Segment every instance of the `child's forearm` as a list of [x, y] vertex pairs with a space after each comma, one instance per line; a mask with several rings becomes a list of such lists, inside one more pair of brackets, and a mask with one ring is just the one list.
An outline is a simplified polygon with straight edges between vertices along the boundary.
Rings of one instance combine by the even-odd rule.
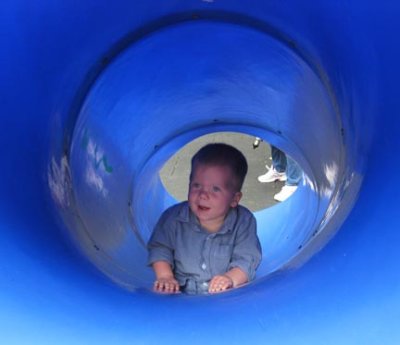
[[236, 287], [248, 282], [248, 277], [246, 273], [244, 272], [239, 268], [236, 267], [225, 273], [225, 275], [229, 277], [232, 281], [233, 285], [233, 287]]
[[164, 261], [157, 261], [152, 264], [152, 266], [154, 271], [157, 279], [166, 278], [174, 278], [174, 275], [171, 266], [168, 262]]

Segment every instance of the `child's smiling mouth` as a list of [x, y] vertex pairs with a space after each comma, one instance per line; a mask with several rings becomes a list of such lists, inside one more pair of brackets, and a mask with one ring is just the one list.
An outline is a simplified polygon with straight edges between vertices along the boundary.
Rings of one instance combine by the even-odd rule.
[[198, 205], [198, 209], [201, 211], [206, 211], [210, 209], [210, 207], [207, 207], [202, 205]]

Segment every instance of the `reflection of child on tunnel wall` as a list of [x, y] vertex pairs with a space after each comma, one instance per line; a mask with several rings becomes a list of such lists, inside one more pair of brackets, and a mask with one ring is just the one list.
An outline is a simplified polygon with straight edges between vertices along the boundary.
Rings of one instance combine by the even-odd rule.
[[162, 214], [148, 243], [149, 255], [149, 264], [153, 267], [156, 277], [153, 290], [160, 292], [173, 293], [181, 291], [192, 294], [201, 293], [215, 293], [239, 286], [253, 279], [257, 268], [261, 260], [261, 249], [256, 230], [256, 220], [250, 211], [238, 204], [242, 195], [240, 191], [247, 172], [247, 161], [240, 151], [228, 144], [208, 144], [198, 151], [192, 159], [188, 200], [173, 206]]

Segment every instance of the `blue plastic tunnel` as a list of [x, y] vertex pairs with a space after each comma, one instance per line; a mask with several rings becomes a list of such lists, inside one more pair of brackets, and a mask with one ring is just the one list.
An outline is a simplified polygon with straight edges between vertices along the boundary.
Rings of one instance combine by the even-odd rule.
[[[0, 254], [0, 344], [249, 344], [400, 344], [399, 204], [400, 190], [396, 182], [400, 165], [397, 152], [400, 148], [399, 123], [400, 99], [398, 95], [400, 50], [396, 38], [400, 28], [400, 5], [390, 1], [236, 1], [232, 0], [138, 1], [14, 1], [3, 1], [1, 9], [0, 87], [1, 91]], [[273, 207], [255, 213], [264, 256], [255, 281], [235, 290], [214, 296], [158, 295], [151, 292], [153, 275], [146, 263], [146, 242], [160, 213], [175, 201], [158, 177], [161, 167], [182, 146], [203, 134], [232, 131], [258, 136], [289, 153], [304, 168], [304, 181], [292, 198]]]

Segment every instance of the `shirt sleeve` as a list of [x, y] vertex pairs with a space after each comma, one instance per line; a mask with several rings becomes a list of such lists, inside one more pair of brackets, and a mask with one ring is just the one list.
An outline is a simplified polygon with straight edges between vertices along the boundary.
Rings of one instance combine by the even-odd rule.
[[170, 223], [170, 213], [168, 209], [161, 216], [155, 227], [153, 232], [149, 240], [147, 245], [148, 253], [148, 264], [149, 266], [158, 261], [163, 261], [168, 262], [174, 269], [174, 248], [173, 233], [172, 235], [173, 228]]
[[233, 250], [232, 258], [228, 269], [239, 268], [246, 273], [249, 281], [253, 280], [255, 277], [256, 270], [261, 262], [262, 254], [261, 246], [257, 234], [257, 229], [255, 217], [248, 211], [249, 214], [242, 219], [238, 225], [238, 231]]

